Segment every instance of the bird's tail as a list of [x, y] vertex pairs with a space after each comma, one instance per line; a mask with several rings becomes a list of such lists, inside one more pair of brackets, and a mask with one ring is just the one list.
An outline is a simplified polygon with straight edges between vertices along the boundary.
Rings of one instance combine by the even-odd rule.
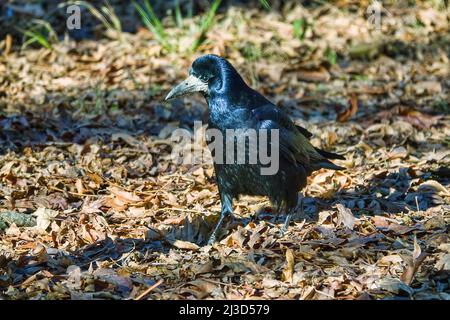
[[315, 148], [316, 151], [321, 155], [327, 159], [334, 159], [345, 160], [345, 157], [341, 155], [334, 153], [325, 151], [318, 148]]
[[323, 158], [322, 160], [317, 163], [317, 169], [324, 168], [334, 170], [343, 170], [347, 168], [340, 166], [339, 166], [328, 160], [330, 159], [334, 159], [345, 160], [345, 157], [341, 155], [335, 153], [329, 152], [316, 148], [315, 149], [319, 155], [320, 154]]
[[340, 166], [339, 166], [326, 159], [322, 160], [324, 161], [319, 162], [317, 167], [314, 169], [326, 168], [324, 169], [339, 170], [344, 170], [347, 168]]

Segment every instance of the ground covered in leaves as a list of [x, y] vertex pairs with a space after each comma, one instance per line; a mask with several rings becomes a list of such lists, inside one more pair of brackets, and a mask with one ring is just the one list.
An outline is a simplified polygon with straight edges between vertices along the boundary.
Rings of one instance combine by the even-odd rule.
[[[394, 299], [450, 299], [450, 189], [449, 60], [450, 44], [448, 12], [427, 2], [389, 7], [378, 31], [367, 21], [364, 5], [348, 8], [345, 0], [333, 5], [326, 4], [305, 8], [292, 4], [280, 11], [231, 7], [219, 14], [199, 53], [215, 53], [228, 57], [251, 85], [266, 95], [314, 134], [314, 145], [345, 155], [347, 160], [335, 162], [348, 168], [343, 172], [320, 171], [313, 174], [305, 191], [304, 215], [297, 215], [283, 239], [278, 236], [283, 217], [275, 218], [266, 199], [243, 197], [235, 206], [235, 217], [225, 228], [220, 241], [210, 247], [204, 244], [221, 210], [211, 162], [198, 165], [180, 165], [171, 161], [171, 133], [176, 127], [192, 128], [193, 120], [206, 121], [208, 111], [200, 95], [166, 103], [162, 99], [173, 84], [184, 78], [195, 56], [184, 54], [183, 46], [189, 46], [190, 34], [166, 21], [170, 41], [176, 42], [179, 51], [168, 54], [144, 28], [134, 34], [108, 35], [98, 40], [62, 41], [51, 49], [28, 48], [22, 51], [3, 40], [0, 44], [0, 157], [0, 299]], [[310, 22], [303, 35], [294, 24], [300, 17]], [[205, 144], [194, 142], [190, 147], [205, 149]]]

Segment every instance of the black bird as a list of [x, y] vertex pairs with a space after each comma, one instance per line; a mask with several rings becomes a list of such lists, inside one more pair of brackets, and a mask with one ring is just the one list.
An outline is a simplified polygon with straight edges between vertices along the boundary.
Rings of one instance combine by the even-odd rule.
[[[212, 244], [224, 218], [232, 213], [233, 200], [242, 195], [254, 195], [267, 196], [277, 209], [286, 213], [287, 217], [282, 232], [286, 231], [292, 214], [298, 206], [298, 192], [307, 185], [307, 176], [314, 171], [323, 168], [337, 170], [345, 169], [334, 164], [327, 159], [346, 159], [342, 156], [316, 148], [307, 140], [313, 135], [302, 127], [295, 125], [288, 115], [259, 93], [249, 87], [231, 64], [225, 59], [218, 56], [209, 54], [197, 58], [189, 71], [189, 77], [171, 90], [167, 95], [166, 100], [195, 92], [201, 92], [206, 99], [209, 111], [209, 128], [217, 129], [225, 135], [227, 129], [253, 129], [259, 132], [266, 129], [278, 129], [279, 143], [278, 171], [274, 174], [268, 175], [261, 174], [262, 165], [261, 161], [254, 164], [237, 162], [234, 157], [232, 163], [221, 163], [214, 158], [214, 166], [221, 202], [221, 216], [214, 230], [211, 235], [208, 243]], [[268, 145], [275, 142], [271, 134], [269, 139], [265, 140]], [[246, 148], [246, 156], [248, 161], [249, 153]], [[247, 139], [245, 146], [249, 146]], [[258, 145], [264, 142], [258, 141]]]

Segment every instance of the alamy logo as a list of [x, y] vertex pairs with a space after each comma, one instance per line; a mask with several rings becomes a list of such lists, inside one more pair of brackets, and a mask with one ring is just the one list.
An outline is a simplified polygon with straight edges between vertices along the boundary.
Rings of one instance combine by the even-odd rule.
[[81, 29], [81, 10], [79, 6], [77, 5], [71, 5], [66, 8], [66, 13], [69, 14], [69, 15], [66, 21], [66, 26], [68, 30]]
[[[174, 162], [180, 164], [200, 164], [208, 161], [211, 153], [214, 163], [229, 165], [233, 164], [242, 165], [259, 165], [261, 175], [273, 175], [277, 173], [279, 168], [279, 129], [226, 129], [225, 132], [212, 128], [206, 128], [203, 135], [203, 127], [201, 122], [195, 120], [193, 133], [186, 129], [178, 128], [172, 132], [171, 139], [174, 143], [171, 157]], [[201, 147], [206, 144], [210, 152]]]

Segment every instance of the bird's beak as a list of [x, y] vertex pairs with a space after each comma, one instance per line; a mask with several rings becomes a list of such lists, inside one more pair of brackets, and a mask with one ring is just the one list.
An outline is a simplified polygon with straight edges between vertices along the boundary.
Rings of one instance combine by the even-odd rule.
[[179, 84], [172, 89], [168, 94], [165, 99], [166, 100], [172, 99], [178, 97], [191, 93], [196, 92], [207, 92], [208, 88], [208, 83], [198, 78], [193, 75], [190, 75], [189, 77]]

